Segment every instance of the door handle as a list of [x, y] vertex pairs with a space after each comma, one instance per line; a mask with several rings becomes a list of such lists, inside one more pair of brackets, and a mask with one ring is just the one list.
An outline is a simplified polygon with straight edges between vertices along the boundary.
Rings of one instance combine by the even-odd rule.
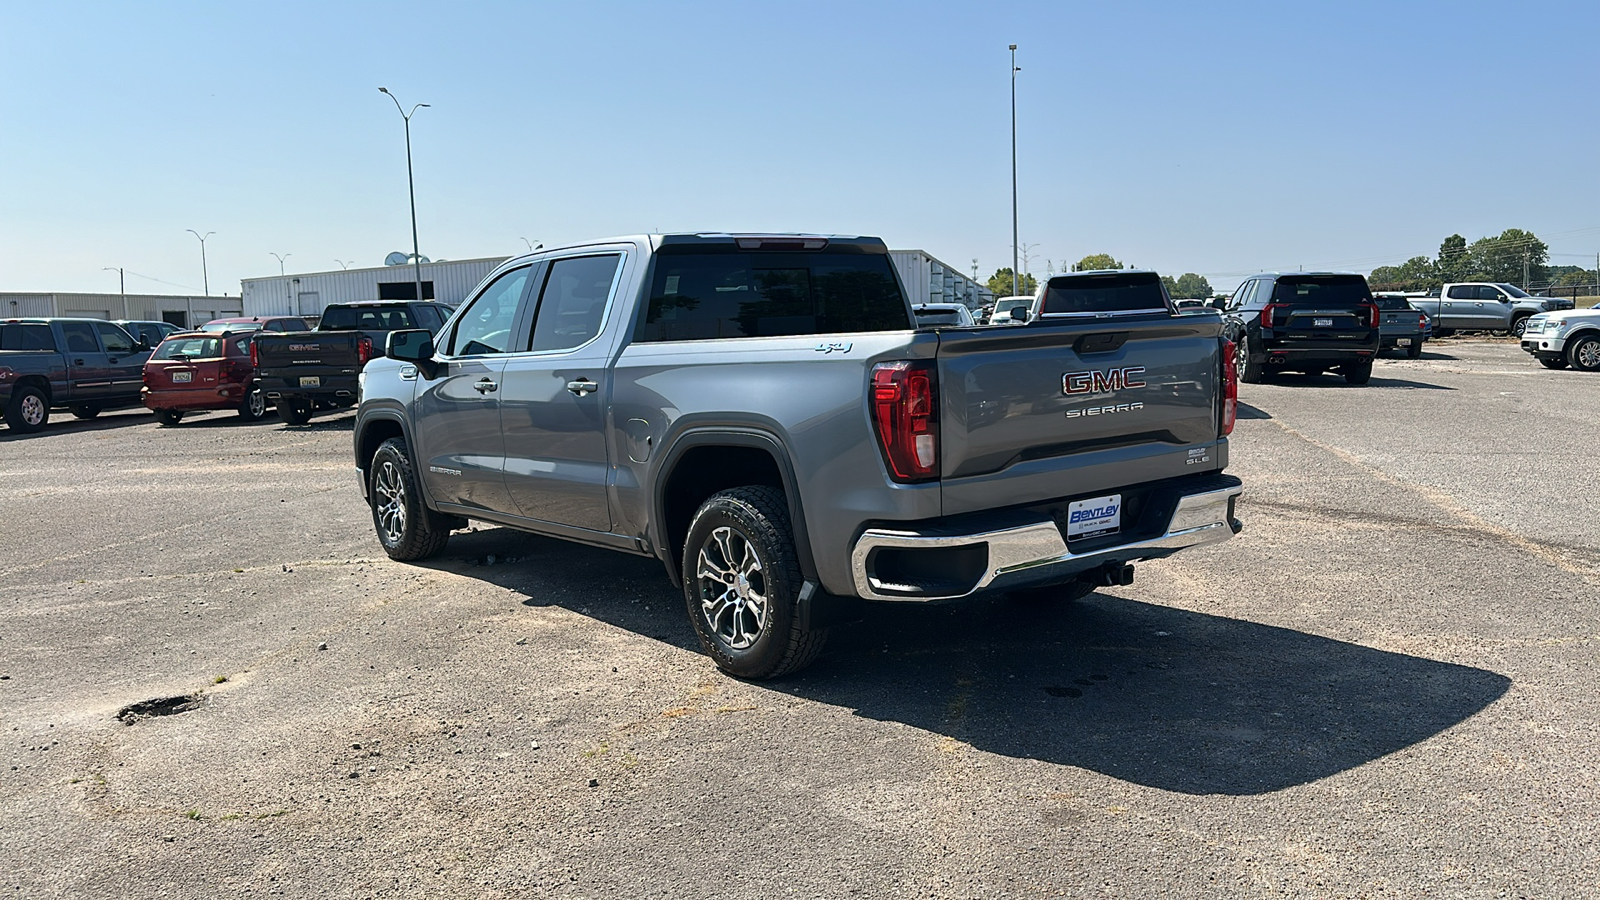
[[580, 397], [587, 393], [595, 392], [598, 388], [598, 384], [585, 378], [580, 379], [568, 382], [566, 386], [567, 390]]
[[498, 390], [498, 383], [487, 378], [485, 378], [475, 383], [474, 388], [481, 393], [486, 393]]
[[84, 365], [84, 359], [74, 359], [73, 364], [76, 365]]

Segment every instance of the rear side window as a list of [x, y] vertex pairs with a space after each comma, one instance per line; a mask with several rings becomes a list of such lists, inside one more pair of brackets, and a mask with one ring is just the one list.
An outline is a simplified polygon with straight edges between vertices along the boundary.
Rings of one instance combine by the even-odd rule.
[[14, 324], [0, 324], [0, 350], [39, 351], [55, 351], [55, 346], [52, 332], [48, 325], [28, 324]]
[[537, 309], [531, 347], [532, 351], [557, 351], [577, 348], [597, 336], [602, 326], [604, 313], [621, 259], [620, 255], [612, 255], [559, 259], [551, 264]]
[[1448, 295], [1448, 299], [1477, 299], [1477, 287], [1470, 285], [1456, 285], [1449, 288]]
[[657, 258], [646, 319], [634, 340], [643, 342], [908, 330], [913, 326], [887, 255], [816, 252], [734, 252], [661, 254]]
[[185, 360], [218, 358], [222, 356], [222, 339], [210, 337], [187, 337], [167, 340], [160, 345], [151, 358], [157, 360]]
[[1063, 315], [1144, 311], [1167, 311], [1168, 305], [1158, 275], [1149, 271], [1096, 275], [1074, 275], [1058, 276], [1049, 280], [1041, 309], [1042, 315]]
[[1334, 275], [1330, 276], [1283, 276], [1278, 279], [1272, 295], [1272, 303], [1302, 306], [1351, 306], [1372, 302], [1372, 297], [1365, 279], [1358, 275]]
[[61, 329], [67, 345], [67, 350], [72, 353], [96, 353], [101, 351], [92, 324], [85, 322], [65, 322], [61, 324]]

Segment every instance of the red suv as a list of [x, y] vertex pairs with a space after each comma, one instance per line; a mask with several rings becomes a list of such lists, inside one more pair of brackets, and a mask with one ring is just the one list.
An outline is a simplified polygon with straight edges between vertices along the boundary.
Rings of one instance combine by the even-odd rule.
[[257, 374], [250, 357], [251, 332], [241, 333], [189, 332], [174, 334], [165, 339], [146, 362], [143, 371], [142, 403], [153, 411], [159, 423], [167, 426], [176, 425], [188, 411], [236, 409], [245, 421], [255, 421], [266, 415], [267, 399], [255, 382]]

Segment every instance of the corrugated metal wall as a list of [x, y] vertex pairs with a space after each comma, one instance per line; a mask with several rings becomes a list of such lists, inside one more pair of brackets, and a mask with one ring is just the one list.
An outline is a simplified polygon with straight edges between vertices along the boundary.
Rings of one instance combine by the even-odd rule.
[[45, 294], [0, 293], [0, 317], [42, 317], [84, 315], [104, 316], [113, 319], [148, 320], [165, 320], [168, 313], [182, 313], [186, 325], [197, 326], [211, 319], [242, 314], [241, 299], [234, 297], [191, 297], [162, 295], [65, 293]]
[[956, 269], [919, 250], [890, 250], [890, 256], [912, 303], [961, 303], [975, 309], [992, 297], [984, 286]]
[[[413, 267], [406, 265], [247, 279], [241, 281], [244, 314], [254, 316], [277, 315], [320, 315], [328, 304], [380, 300], [378, 284], [386, 283], [413, 284]], [[434, 282], [434, 299], [458, 306], [484, 278], [507, 257], [423, 263], [421, 280]]]

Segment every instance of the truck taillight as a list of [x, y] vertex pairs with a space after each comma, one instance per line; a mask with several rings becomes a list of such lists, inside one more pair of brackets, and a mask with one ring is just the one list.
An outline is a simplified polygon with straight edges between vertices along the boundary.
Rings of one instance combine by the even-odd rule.
[[258, 348], [256, 342], [252, 339], [249, 343], [249, 351], [250, 363], [253, 368], [259, 368], [259, 357]]
[[937, 396], [933, 366], [930, 362], [897, 361], [877, 364], [872, 371], [870, 401], [872, 417], [878, 439], [893, 480], [901, 484], [937, 479], [938, 459]]
[[1219, 432], [1221, 436], [1229, 435], [1234, 429], [1237, 417], [1238, 395], [1238, 377], [1236, 361], [1236, 346], [1233, 341], [1223, 340], [1223, 399], [1221, 420]]
[[1419, 312], [1418, 315], [1419, 318], [1418, 323], [1419, 328], [1426, 329], [1428, 325], [1428, 321], [1427, 316], [1423, 313]]
[[1284, 321], [1281, 323], [1275, 321], [1275, 313], [1279, 310], [1287, 310], [1290, 308], [1288, 304], [1279, 304], [1273, 303], [1263, 307], [1261, 324], [1266, 327], [1273, 328], [1287, 324], [1287, 313], [1284, 314]]
[[357, 346], [357, 359], [359, 365], [364, 365], [371, 359], [373, 348], [373, 340], [369, 337], [364, 335], [359, 338]]

